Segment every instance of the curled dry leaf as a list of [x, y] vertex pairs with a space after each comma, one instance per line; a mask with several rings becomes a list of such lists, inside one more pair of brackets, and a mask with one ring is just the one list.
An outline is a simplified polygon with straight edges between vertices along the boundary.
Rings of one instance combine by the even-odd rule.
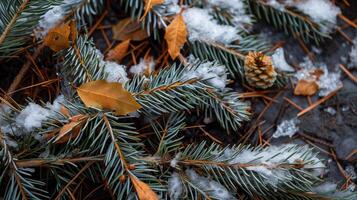
[[118, 62], [121, 61], [122, 58], [124, 58], [128, 51], [130, 43], [130, 41], [129, 39], [120, 43], [108, 52], [107, 56], [107, 60], [113, 60]]
[[121, 41], [125, 40], [140, 41], [145, 39], [149, 37], [148, 36], [145, 30], [141, 28], [141, 27], [140, 23], [136, 21], [132, 21], [132, 19], [130, 18], [125, 18], [112, 27], [113, 33], [113, 39]]
[[300, 80], [299, 81], [295, 88], [294, 93], [295, 95], [310, 96], [315, 94], [319, 88], [318, 84], [314, 81], [312, 81], [302, 80], [304, 79]]
[[70, 112], [65, 106], [61, 105], [60, 110], [60, 114], [61, 112], [64, 116], [68, 117], [72, 116], [70, 114]]
[[60, 130], [58, 135], [56, 136], [55, 143], [59, 144], [64, 143], [68, 141], [72, 138], [76, 138], [80, 132], [81, 128], [84, 123], [88, 118], [87, 116], [81, 115], [76, 115], [71, 118], [69, 123], [65, 124]]
[[145, 10], [144, 14], [141, 18], [140, 21], [143, 20], [148, 13], [155, 5], [159, 5], [164, 3], [165, 0], [144, 0], [145, 6]]
[[76, 40], [78, 36], [78, 34], [76, 22], [75, 20], [71, 20], [70, 24], [69, 22], [70, 30], [70, 38], [73, 44], [75, 44]]
[[172, 59], [175, 59], [180, 54], [180, 50], [185, 43], [186, 42], [187, 34], [187, 29], [182, 15], [179, 15], [175, 17], [175, 18], [171, 23], [166, 29], [165, 35], [165, 39], [168, 45], [168, 51]]
[[99, 80], [95, 81], [89, 82], [82, 85], [77, 89], [78, 94], [81, 99], [87, 107], [93, 107], [101, 109], [106, 109], [113, 110], [116, 115], [125, 115], [131, 112], [133, 112], [141, 108], [141, 105], [137, 103], [135, 99], [130, 92], [124, 89], [120, 83], [110, 83], [103, 80]]
[[48, 34], [46, 36], [44, 40], [44, 44], [50, 48], [54, 51], [57, 52], [61, 50], [69, 47], [69, 40], [70, 30], [70, 26], [67, 22], [66, 24], [62, 24], [50, 30]]
[[309, 73], [312, 77], [313, 75], [318, 81], [321, 75], [322, 76], [324, 73], [325, 72], [321, 69], [315, 69]]
[[130, 179], [135, 189], [139, 200], [157, 200], [159, 199], [157, 195], [150, 187], [150, 186], [145, 183], [141, 181], [136, 177], [130, 174]]

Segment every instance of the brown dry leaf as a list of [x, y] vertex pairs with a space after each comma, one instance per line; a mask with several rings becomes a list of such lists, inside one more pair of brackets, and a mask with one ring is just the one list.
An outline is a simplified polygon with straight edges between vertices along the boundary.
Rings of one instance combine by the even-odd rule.
[[88, 107], [93, 107], [101, 109], [107, 109], [114, 110], [116, 115], [125, 115], [131, 112], [133, 112], [141, 108], [141, 105], [137, 103], [135, 99], [130, 92], [124, 89], [120, 83], [110, 83], [103, 80], [97, 80], [99, 81], [94, 81], [86, 83], [80, 86], [77, 90], [79, 96], [84, 103]]
[[317, 69], [313, 70], [311, 73], [310, 71], [310, 75], [315, 76], [318, 81], [320, 77], [320, 76], [324, 74], [324, 71], [321, 69]]
[[61, 50], [69, 47], [69, 43], [70, 27], [68, 23], [66, 23], [51, 29], [47, 35], [44, 40], [44, 44], [50, 48], [54, 51], [57, 52]]
[[164, 2], [164, 0], [144, 0], [145, 6], [145, 10], [144, 14], [141, 18], [140, 21], [144, 19], [147, 14], [153, 7], [153, 6], [161, 4], [165, 3]]
[[58, 135], [56, 137], [55, 143], [59, 144], [64, 143], [71, 139], [72, 138], [76, 138], [80, 132], [83, 122], [89, 117], [82, 115], [76, 115], [71, 118], [69, 123], [64, 125], [60, 130]]
[[108, 60], [113, 60], [118, 62], [121, 61], [122, 58], [124, 58], [128, 51], [130, 43], [130, 41], [129, 39], [120, 43], [115, 47], [108, 52], [107, 57]]
[[70, 114], [70, 112], [66, 107], [62, 105], [60, 108], [60, 114], [61, 112], [64, 116], [68, 117], [72, 116]]
[[70, 27], [70, 34], [72, 43], [75, 44], [78, 34], [77, 27], [75, 20], [73, 20], [69, 23]]
[[129, 40], [136, 41], [140, 41], [144, 39], [148, 38], [148, 36], [145, 30], [141, 28], [141, 26], [139, 22], [134, 21], [133, 22], [131, 18], [125, 18], [112, 27], [113, 33], [113, 39], [121, 41], [131, 39]]
[[130, 174], [130, 179], [133, 184], [134, 187], [137, 193], [138, 199], [141, 200], [157, 200], [159, 199], [157, 195], [150, 187], [150, 186], [145, 183], [141, 181], [136, 177]]
[[175, 59], [180, 54], [180, 50], [185, 43], [186, 42], [187, 34], [187, 29], [182, 15], [178, 15], [171, 23], [166, 29], [165, 35], [165, 39], [168, 45], [168, 51], [172, 59]]
[[296, 95], [310, 96], [315, 94], [319, 88], [318, 84], [314, 81], [312, 81], [302, 80], [304, 79], [300, 80], [299, 81], [295, 88], [294, 93]]

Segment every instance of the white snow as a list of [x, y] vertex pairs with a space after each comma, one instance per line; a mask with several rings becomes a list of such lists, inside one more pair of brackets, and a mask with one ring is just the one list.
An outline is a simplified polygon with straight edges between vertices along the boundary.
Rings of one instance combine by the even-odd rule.
[[210, 197], [211, 197], [223, 200], [230, 200], [235, 199], [233, 196], [224, 186], [217, 182], [201, 176], [196, 173], [193, 169], [186, 169], [186, 174], [189, 178], [190, 182], [191, 182], [200, 189], [206, 193]]
[[73, 9], [73, 5], [77, 4], [82, 2], [82, 0], [64, 0], [61, 5], [51, 6], [51, 9], [46, 12], [41, 18], [37, 26], [34, 31], [35, 36], [37, 39], [41, 39], [45, 37], [50, 29], [51, 29], [57, 26], [61, 22], [71, 9]]
[[[319, 96], [325, 96], [329, 94], [333, 91], [343, 86], [341, 79], [340, 81], [340, 73], [338, 72], [332, 72], [328, 71], [326, 64], [322, 63], [317, 63], [316, 66], [320, 66], [318, 68], [314, 66], [314, 64], [306, 57], [305, 56], [304, 60], [305, 61], [299, 64], [302, 68], [302, 69], [296, 72], [294, 76], [299, 80], [315, 81], [318, 84], [319, 88]], [[316, 70], [322, 70], [323, 74], [319, 77], [318, 77], [312, 74]]]
[[281, 71], [291, 72], [295, 71], [294, 68], [289, 65], [286, 61], [284, 54], [284, 50], [281, 46], [280, 48], [276, 49], [273, 55], [271, 56], [272, 58], [273, 63], [276, 68]]
[[322, 194], [336, 191], [337, 187], [337, 184], [331, 182], [327, 182], [325, 183], [324, 183], [318, 186], [313, 188], [312, 191], [316, 193]]
[[64, 101], [62, 100], [64, 99], [62, 95], [61, 95], [56, 98], [56, 99], [53, 104], [47, 104], [45, 108], [39, 105], [34, 103], [30, 103], [17, 115], [15, 120], [18, 127], [23, 128], [26, 132], [30, 132], [34, 130], [35, 128], [39, 128], [42, 126], [42, 122], [56, 115], [56, 112], [58, 112], [60, 108], [60, 103]]
[[129, 80], [128, 79], [126, 71], [126, 66], [118, 64], [118, 63], [110, 61], [106, 61], [104, 60], [104, 56], [101, 52], [100, 50], [96, 49], [96, 55], [98, 59], [99, 61], [100, 59], [100, 65], [104, 67], [104, 72], [106, 76], [106, 78], [105, 80], [109, 82], [115, 82], [124, 83]]
[[349, 67], [353, 68], [357, 68], [357, 37], [355, 37], [353, 41], [353, 45], [354, 44], [352, 47], [350, 52], [349, 53], [349, 58], [350, 62], [348, 64]]
[[192, 42], [199, 40], [205, 40], [222, 43], [224, 44], [228, 44], [236, 40], [241, 38], [237, 33], [236, 28], [232, 26], [222, 25], [218, 24], [209, 13], [208, 10], [197, 8], [189, 8], [183, 12], [183, 16], [188, 30], [189, 36], [189, 40]]
[[141, 58], [139, 63], [130, 67], [129, 71], [131, 74], [142, 75], [146, 73], [144, 72], [148, 72], [149, 73], [153, 71], [155, 66], [155, 61], [154, 63], [153, 59], [145, 59]]
[[333, 4], [332, 4], [330, 0], [307, 0], [305, 1], [295, 1], [295, 6], [297, 9], [310, 16], [314, 21], [318, 23], [326, 21], [331, 23], [336, 24], [336, 19], [337, 15], [341, 13], [341, 9]]
[[312, 188], [312, 192], [319, 194], [323, 194], [327, 195], [331, 198], [346, 199], [350, 199], [351, 196], [355, 186], [354, 184], [351, 184], [349, 188], [346, 190], [342, 191], [338, 188], [336, 183], [330, 182], [326, 182], [324, 183]]
[[190, 68], [187, 70], [185, 76], [184, 74], [186, 80], [197, 78], [206, 81], [209, 85], [218, 89], [222, 90], [225, 88], [227, 80], [227, 75], [225, 66], [217, 64], [218, 63], [209, 62], [200, 63], [198, 67], [194, 69]]
[[233, 23], [238, 26], [239, 26], [244, 29], [244, 24], [249, 24], [253, 21], [252, 20], [251, 16], [247, 14], [246, 10], [247, 10], [243, 1], [244, 0], [208, 0], [208, 4], [211, 6], [214, 6], [219, 7], [223, 9], [227, 9], [233, 16]]
[[340, 73], [328, 72], [326, 68], [324, 71], [326, 72], [320, 77], [320, 78], [317, 82], [317, 83], [319, 86], [319, 96], [326, 96], [335, 90], [339, 88], [343, 85], [340, 79]]
[[[336, 6], [329, 0], [301, 0], [297, 1], [293, 0], [288, 0], [281, 2], [280, 2], [276, 0], [269, 0], [267, 3], [273, 7], [279, 10], [283, 11], [288, 7], [293, 7], [299, 11], [307, 15], [315, 22], [320, 24], [324, 22], [325, 26], [321, 27], [323, 32], [330, 32], [332, 27], [336, 24], [336, 21], [337, 15], [341, 13], [341, 12], [340, 8]], [[326, 22], [328, 23], [330, 24], [326, 24]]]
[[209, 124], [213, 122], [214, 122], [214, 118], [210, 117], [205, 117], [203, 120], [203, 121], [205, 124]]
[[58, 25], [61, 20], [62, 19], [63, 19], [65, 15], [65, 10], [61, 7], [63, 6], [53, 6], [52, 8], [43, 15], [41, 20], [39, 21], [38, 26], [35, 30], [35, 34], [36, 38], [40, 39], [45, 37], [49, 31], [51, 29]]
[[299, 121], [297, 118], [292, 118], [294, 119], [286, 120], [282, 121], [278, 126], [276, 131], [274, 132], [273, 136], [274, 138], [278, 138], [283, 136], [287, 136], [292, 137], [299, 129], [298, 125]]
[[168, 181], [168, 190], [170, 197], [170, 199], [175, 199], [175, 200], [180, 198], [182, 194], [183, 190], [182, 182], [180, 177], [178, 173], [175, 172], [171, 174], [171, 176]]
[[335, 115], [336, 114], [336, 110], [334, 108], [330, 107], [329, 107], [325, 109], [324, 110], [324, 111], [332, 115]]
[[173, 157], [175, 158], [170, 161], [170, 166], [175, 168], [177, 164], [177, 163], [179, 160], [181, 156], [181, 153], [179, 153], [175, 155], [177, 156]]
[[321, 176], [322, 170], [325, 166], [320, 159], [313, 154], [306, 160], [306, 150], [308, 150], [308, 146], [299, 146], [292, 144], [288, 144], [280, 146], [270, 146], [262, 150], [254, 149], [243, 149], [237, 153], [237, 149], [231, 148], [225, 149], [223, 158], [218, 156], [217, 161], [227, 160], [228, 158], [230, 164], [253, 164], [245, 169], [253, 171], [260, 173], [266, 178], [266, 183], [276, 187], [279, 183], [291, 180], [292, 177], [289, 171], [280, 167], [279, 168], [279, 164], [298, 164], [304, 161], [306, 162], [301, 169], [307, 171], [316, 176]]
[[127, 68], [123, 65], [118, 64], [115, 62], [108, 61], [104, 61], [105, 66], [104, 67], [104, 71], [106, 74], [107, 75], [106, 80], [109, 82], [114, 82], [125, 83], [128, 79], [127, 74], [125, 68]]
[[[165, 0], [164, 5], [165, 5], [165, 9], [164, 13], [172, 14], [176, 14], [180, 12], [181, 8], [178, 4], [179, 3], [178, 0]], [[161, 11], [160, 13], [162, 13]]]

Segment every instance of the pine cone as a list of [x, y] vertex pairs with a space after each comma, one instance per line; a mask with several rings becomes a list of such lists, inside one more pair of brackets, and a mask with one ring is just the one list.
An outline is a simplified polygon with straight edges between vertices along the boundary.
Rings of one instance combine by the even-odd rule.
[[247, 56], [245, 58], [245, 63], [244, 67], [245, 73], [245, 77], [249, 85], [254, 87], [259, 88], [265, 89], [271, 87], [274, 83], [276, 79], [277, 74], [275, 70], [270, 57], [263, 54], [264, 53], [258, 52], [249, 52]]

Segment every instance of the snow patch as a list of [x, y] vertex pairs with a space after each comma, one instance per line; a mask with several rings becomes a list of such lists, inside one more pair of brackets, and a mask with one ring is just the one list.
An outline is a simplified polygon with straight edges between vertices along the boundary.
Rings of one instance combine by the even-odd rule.
[[131, 74], [142, 75], [146, 73], [147, 71], [149, 75], [152, 71], [153, 71], [155, 66], [155, 61], [154, 63], [153, 59], [145, 60], [147, 59], [140, 59], [140, 62], [138, 64], [131, 66], [129, 71]]
[[128, 79], [127, 74], [125, 68], [127, 68], [123, 65], [118, 64], [115, 62], [108, 61], [104, 61], [104, 71], [106, 74], [106, 81], [110, 82], [114, 82], [125, 83]]
[[352, 47], [350, 52], [349, 53], [349, 60], [350, 62], [348, 63], [348, 67], [353, 68], [357, 68], [357, 36], [355, 39], [354, 37], [353, 43], [354, 45]]
[[269, 0], [267, 3], [273, 7], [281, 11], [285, 11], [286, 7], [292, 7], [305, 14], [309, 16], [314, 23], [324, 24], [322, 27], [321, 25], [322, 31], [326, 32], [330, 32], [332, 27], [336, 25], [336, 21], [337, 15], [341, 13], [341, 12], [340, 8], [336, 6], [329, 0], [301, 0], [297, 1], [293, 0], [288, 0], [281, 2], [282, 1], [273, 0]]
[[[329, 72], [325, 63], [318, 63], [319, 68], [314, 67], [314, 64], [306, 57], [305, 56], [304, 61], [305, 62], [299, 63], [302, 68], [302, 69], [296, 72], [294, 76], [299, 80], [315, 81], [318, 84], [319, 88], [319, 96], [323, 97], [329, 94], [339, 88], [343, 86], [343, 85], [340, 79], [340, 73], [338, 72]], [[312, 73], [316, 70], [322, 70], [323, 74], [319, 77], [318, 77]]]
[[292, 137], [295, 133], [299, 131], [299, 127], [298, 126], [299, 120], [296, 118], [292, 118], [294, 119], [286, 120], [282, 121], [278, 126], [276, 131], [274, 132], [273, 136], [274, 138], [278, 138], [283, 136], [287, 136]]
[[190, 68], [186, 71], [184, 76], [186, 80], [197, 78], [207, 82], [210, 85], [218, 89], [222, 90], [225, 88], [227, 80], [227, 74], [225, 66], [216, 64], [217, 63], [210, 62], [206, 62], [204, 63], [200, 63], [198, 67], [194, 69]]
[[315, 22], [319, 23], [327, 21], [333, 24], [336, 24], [336, 19], [337, 15], [341, 13], [341, 9], [333, 4], [332, 4], [330, 0], [308, 0], [304, 1], [297, 1], [295, 4], [296, 8], [302, 12], [310, 16]]
[[197, 8], [188, 8], [183, 14], [184, 19], [188, 30], [189, 36], [189, 40], [192, 42], [200, 40], [206, 40], [215, 42], [219, 42], [224, 44], [228, 44], [236, 40], [241, 38], [237, 33], [236, 27], [225, 25], [221, 25], [217, 23], [209, 13], [208, 10]]
[[330, 107], [326, 108], [325, 107], [324, 111], [332, 115], [335, 115], [336, 114], [336, 110], [334, 108]]
[[38, 24], [38, 27], [36, 27], [35, 32], [35, 36], [37, 39], [41, 39], [45, 37], [49, 31], [51, 29], [58, 25], [62, 18], [63, 19], [64, 17], [66, 12], [65, 11], [62, 7], [63, 6], [53, 6], [51, 9], [44, 14]]
[[326, 182], [324, 183], [312, 188], [312, 192], [319, 194], [325, 195], [329, 197], [330, 198], [352, 199], [351, 197], [352, 195], [357, 196], [356, 194], [353, 194], [354, 186], [354, 184], [350, 185], [350, 187], [346, 190], [343, 191], [339, 190], [336, 183], [328, 182]]
[[250, 15], [247, 14], [246, 10], [247, 10], [243, 0], [208, 0], [208, 4], [211, 6], [220, 7], [218, 8], [227, 9], [233, 16], [233, 22], [234, 24], [240, 26], [243, 30], [244, 28], [244, 24], [248, 24], [252, 23], [252, 19]]
[[17, 125], [18, 126], [25, 129], [25, 131], [30, 132], [37, 128], [39, 128], [42, 126], [42, 122], [56, 115], [56, 114], [60, 109], [61, 102], [63, 102], [65, 98], [61, 95], [56, 98], [56, 99], [53, 104], [47, 103], [46, 107], [43, 107], [35, 103], [29, 103], [19, 114], [16, 118], [15, 120]]
[[171, 176], [168, 181], [168, 192], [170, 196], [171, 199], [175, 199], [175, 200], [180, 198], [182, 194], [183, 190], [183, 188], [182, 184], [181, 179], [178, 173], [174, 172]]
[[276, 68], [281, 71], [291, 72], [295, 71], [286, 61], [284, 54], [284, 52], [283, 48], [279, 47], [281, 48], [276, 49], [273, 55], [271, 56], [272, 58], [273, 63]]
[[170, 161], [170, 166], [175, 168], [181, 156], [181, 153], [179, 153], [175, 155], [177, 156], [173, 157], [175, 158]]
[[325, 166], [320, 159], [316, 157], [316, 155], [312, 154], [308, 156], [305, 151], [309, 150], [307, 146], [299, 146], [291, 144], [287, 144], [280, 146], [271, 146], [267, 148], [263, 149], [243, 149], [237, 153], [237, 150], [233, 148], [229, 148], [225, 149], [223, 156], [217, 158], [217, 161], [222, 161], [227, 160], [231, 164], [253, 164], [245, 169], [260, 173], [265, 179], [267, 184], [274, 186], [276, 186], [280, 183], [292, 180], [292, 176], [288, 170], [279, 167], [279, 164], [283, 163], [288, 164], [298, 164], [302, 162], [305, 163], [301, 169], [309, 172], [313, 175], [317, 176], [321, 175]]
[[224, 186], [217, 182], [201, 176], [197, 174], [194, 170], [188, 168], [185, 172], [191, 182], [196, 186], [203, 191], [205, 191], [208, 196], [219, 199], [224, 200], [230, 200], [235, 199], [233, 196]]

